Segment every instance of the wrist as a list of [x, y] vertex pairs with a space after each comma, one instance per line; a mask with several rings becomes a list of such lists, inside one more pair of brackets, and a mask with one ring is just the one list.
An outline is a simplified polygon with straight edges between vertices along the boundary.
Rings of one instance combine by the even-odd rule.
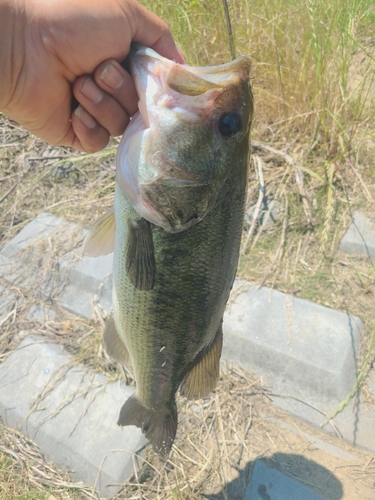
[[23, 67], [25, 50], [24, 35], [26, 20], [25, 9], [23, 0], [0, 0], [0, 111], [7, 113], [12, 107], [12, 102], [16, 97], [16, 93]]

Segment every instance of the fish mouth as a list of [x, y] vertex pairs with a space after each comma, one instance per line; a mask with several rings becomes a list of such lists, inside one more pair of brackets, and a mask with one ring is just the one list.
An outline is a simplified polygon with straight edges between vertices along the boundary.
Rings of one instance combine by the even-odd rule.
[[[212, 109], [215, 100], [226, 88], [238, 85], [241, 81], [248, 82], [251, 65], [250, 57], [242, 56], [232, 61], [219, 65], [207, 67], [193, 67], [164, 58], [152, 49], [133, 42], [130, 54], [130, 66], [139, 98], [138, 107], [146, 126], [149, 128], [151, 119], [146, 102], [146, 89], [154, 88], [155, 99], [165, 99], [163, 103], [166, 107], [179, 109], [181, 100], [183, 102], [184, 116], [193, 121], [201, 119]], [[202, 102], [198, 99], [198, 107], [191, 104], [191, 114], [186, 114], [189, 110], [186, 104], [186, 97], [197, 97], [202, 95]]]

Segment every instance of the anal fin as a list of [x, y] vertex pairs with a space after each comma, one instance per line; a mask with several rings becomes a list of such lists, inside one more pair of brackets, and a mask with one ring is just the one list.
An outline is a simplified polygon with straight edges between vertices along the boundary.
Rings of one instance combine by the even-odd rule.
[[112, 359], [132, 370], [132, 364], [131, 359], [129, 353], [121, 339], [117, 331], [115, 323], [112, 316], [106, 323], [105, 328], [103, 334], [102, 342], [106, 352]]
[[157, 411], [153, 409], [146, 408], [139, 400], [135, 394], [128, 399], [122, 407], [120, 413], [118, 421], [118, 426], [134, 425], [140, 428], [152, 445], [155, 452], [163, 456], [167, 455], [171, 448], [176, 435], [178, 416], [175, 402], [172, 403], [171, 408], [165, 411]]
[[215, 388], [220, 375], [220, 361], [223, 338], [222, 329], [221, 325], [213, 342], [208, 350], [200, 360], [187, 372], [180, 385], [180, 394], [190, 399], [198, 399], [206, 396]]
[[114, 251], [115, 233], [116, 226], [115, 221], [114, 208], [112, 207], [91, 226], [87, 234], [83, 243], [83, 254], [92, 257], [97, 257], [108, 254]]
[[149, 222], [143, 218], [135, 221], [133, 220], [128, 220], [128, 231], [126, 247], [126, 268], [128, 276], [134, 287], [140, 290], [147, 291], [151, 290], [154, 286], [156, 269], [155, 268], [154, 246], [153, 243], [151, 226]]

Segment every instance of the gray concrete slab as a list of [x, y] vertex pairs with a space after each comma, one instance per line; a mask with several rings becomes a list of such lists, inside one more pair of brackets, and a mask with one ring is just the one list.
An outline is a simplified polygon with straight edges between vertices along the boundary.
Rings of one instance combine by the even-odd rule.
[[19, 429], [39, 446], [46, 459], [72, 472], [76, 479], [96, 488], [104, 498], [117, 492], [121, 482], [126, 481], [133, 472], [133, 454], [147, 443], [139, 429], [131, 426], [120, 429], [116, 424], [120, 408], [126, 399], [133, 393], [134, 389], [118, 383], [109, 383], [107, 377], [94, 373], [83, 366], [73, 364], [71, 359], [63, 350], [61, 346], [47, 342], [40, 337], [32, 336], [22, 341], [20, 345], [0, 366], [0, 416], [6, 425]]
[[0, 321], [2, 316], [6, 314], [13, 308], [15, 301], [15, 293], [12, 292], [6, 288], [0, 285]]
[[339, 250], [351, 254], [367, 255], [371, 258], [375, 258], [375, 224], [368, 218], [357, 211], [354, 213], [352, 221], [348, 229], [339, 245]]
[[45, 323], [49, 321], [54, 321], [56, 318], [56, 312], [52, 309], [51, 308], [44, 305], [36, 304], [35, 304], [30, 307], [27, 317], [31, 319], [34, 319], [41, 323]]
[[[319, 427], [323, 425], [352, 390], [356, 381], [357, 371], [356, 358], [361, 336], [362, 323], [359, 318], [340, 312], [266, 288], [258, 288], [246, 282], [237, 281], [224, 317], [224, 339], [223, 358], [239, 364], [246, 370], [260, 377], [270, 390], [273, 400], [277, 406]], [[324, 430], [347, 439], [350, 443], [361, 446], [375, 453], [375, 433], [370, 430], [375, 428], [375, 412], [362, 404], [359, 395], [335, 418], [333, 423], [324, 425]]]
[[36, 296], [42, 300], [47, 300], [52, 296], [59, 300], [62, 307], [75, 314], [91, 320], [94, 316], [93, 308], [98, 308], [101, 313], [110, 313], [112, 300], [112, 268], [113, 254], [96, 258], [83, 256], [80, 247], [63, 255], [59, 260], [56, 269], [46, 270], [46, 252], [42, 251], [54, 238], [65, 241], [84, 239], [85, 231], [76, 224], [68, 222], [61, 218], [48, 213], [41, 213], [21, 230], [0, 252], [0, 276], [9, 282], [25, 289], [33, 289]]
[[[256, 460], [253, 467], [251, 480], [248, 484], [243, 500], [325, 500], [332, 497], [328, 497], [317, 493], [293, 477], [282, 472], [276, 468], [271, 467], [263, 460]], [[338, 491], [342, 493], [342, 488], [338, 487]], [[338, 500], [342, 497], [340, 496], [333, 497]], [[329, 473], [327, 470], [327, 478]]]
[[283, 429], [287, 429], [293, 432], [297, 435], [304, 436], [305, 440], [316, 447], [324, 451], [328, 454], [341, 460], [342, 460], [354, 463], [357, 461], [357, 457], [350, 453], [349, 453], [329, 442], [329, 438], [325, 441], [322, 440], [300, 428], [286, 423], [278, 419], [273, 418], [261, 413], [262, 419], [269, 420], [281, 428], [280, 431], [281, 433]]
[[268, 381], [274, 386], [283, 387], [293, 385], [298, 394], [305, 392], [314, 394], [324, 399], [336, 398], [341, 401], [350, 392], [356, 379], [356, 356], [359, 344], [362, 325], [360, 319], [265, 287], [259, 288], [243, 281], [237, 281], [228, 307], [224, 317], [224, 356], [239, 360], [243, 367], [261, 376], [267, 376]]
[[9, 242], [0, 250], [0, 276], [4, 278], [7, 282], [14, 284], [24, 289], [33, 289], [34, 294], [42, 297], [46, 299], [52, 294], [55, 285], [54, 278], [57, 274], [57, 269], [48, 269], [47, 254], [53, 250], [53, 241], [58, 239], [63, 242], [72, 240], [83, 239], [84, 231], [77, 225], [69, 222], [63, 219], [48, 213], [41, 213], [32, 221], [28, 224]]
[[99, 308], [101, 312], [110, 313], [112, 305], [112, 277], [113, 255], [112, 253], [108, 255], [95, 258], [83, 256], [78, 261], [74, 261], [71, 254], [66, 255], [60, 262], [60, 270], [66, 274], [65, 286], [59, 296], [60, 305], [74, 314], [90, 319], [94, 317], [94, 307]]
[[[268, 227], [275, 223], [279, 215], [281, 202], [276, 199], [267, 200], [269, 199], [265, 197], [263, 200], [258, 216], [257, 224], [266, 227]], [[256, 207], [256, 202], [247, 208], [244, 219], [245, 219], [245, 224], [251, 225]]]
[[373, 407], [365, 402], [364, 398], [359, 394], [352, 398], [347, 406], [333, 418], [329, 421], [326, 420], [333, 415], [344, 400], [339, 401], [335, 399], [320, 402], [304, 395], [298, 399], [290, 396], [290, 391], [285, 391], [285, 395], [279, 394], [272, 397], [274, 404], [280, 408], [314, 425], [320, 429], [328, 433], [344, 439], [354, 446], [359, 446], [375, 454], [375, 411]]
[[35, 246], [38, 241], [43, 241], [50, 238], [58, 233], [62, 225], [64, 226], [64, 230], [67, 231], [74, 229], [76, 225], [68, 222], [64, 219], [58, 217], [52, 214], [42, 212], [33, 220], [28, 224], [9, 242], [5, 245], [1, 251], [1, 254], [11, 258], [20, 251], [30, 247], [31, 246]]

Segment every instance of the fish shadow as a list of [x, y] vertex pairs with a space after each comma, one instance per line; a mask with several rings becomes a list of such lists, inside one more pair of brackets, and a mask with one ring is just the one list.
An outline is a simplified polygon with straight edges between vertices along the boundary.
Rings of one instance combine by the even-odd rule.
[[300, 455], [280, 453], [276, 453], [270, 457], [248, 462], [243, 469], [238, 469], [238, 477], [226, 484], [224, 490], [214, 494], [208, 494], [202, 495], [209, 500], [340, 500], [343, 496], [343, 487], [338, 478], [326, 468], [319, 464]]

